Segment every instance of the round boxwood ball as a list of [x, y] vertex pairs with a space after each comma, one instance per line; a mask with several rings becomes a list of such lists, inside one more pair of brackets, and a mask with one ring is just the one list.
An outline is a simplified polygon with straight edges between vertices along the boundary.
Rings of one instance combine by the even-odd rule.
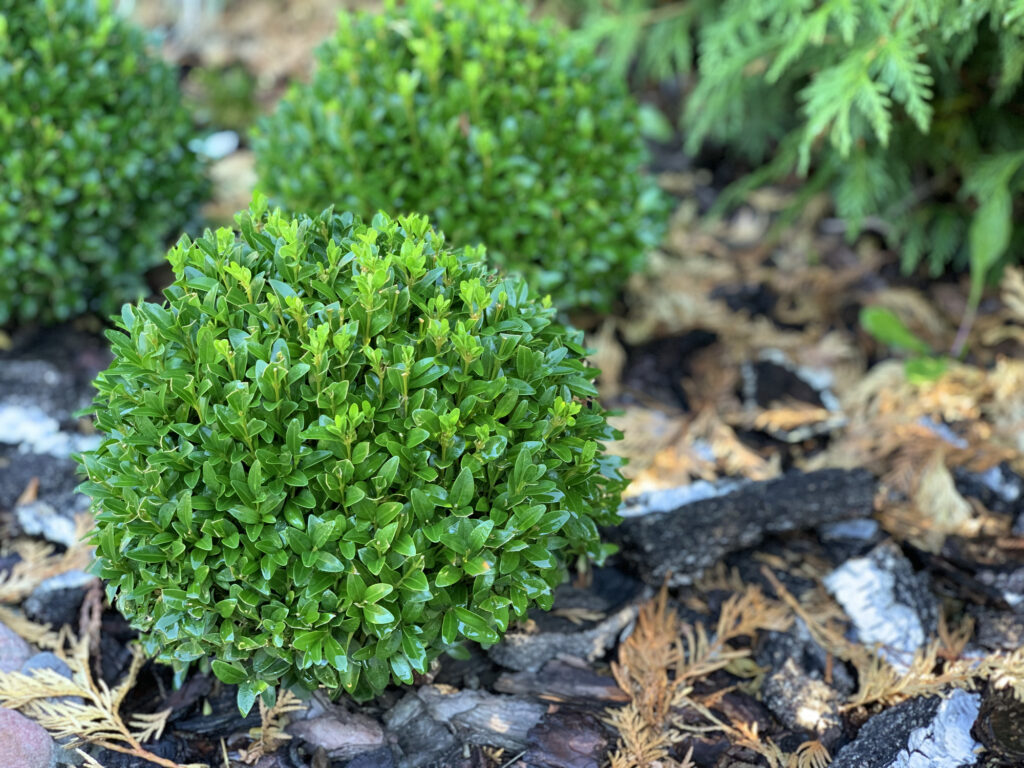
[[567, 31], [550, 20], [532, 20], [521, 0], [410, 0], [398, 9], [390, 2], [383, 13], [342, 16], [339, 30], [318, 52], [318, 68], [310, 85], [296, 85], [255, 132], [254, 145], [262, 187], [298, 211], [336, 205], [369, 217], [378, 211], [426, 213], [455, 245], [485, 243], [494, 264], [524, 276], [539, 294], [550, 294], [558, 308], [608, 309], [628, 276], [642, 268], [646, 251], [658, 244], [668, 218], [665, 198], [643, 169], [648, 159], [640, 133], [637, 107], [623, 83], [593, 51], [574, 45]]
[[160, 260], [169, 236], [175, 238], [205, 190], [198, 159], [185, 147], [192, 130], [189, 116], [182, 107], [175, 70], [147, 52], [143, 33], [121, 18], [102, 0], [0, 0], [0, 324], [61, 321], [89, 310], [108, 313], [145, 292], [143, 273]]
[[380, 213], [369, 226], [350, 214], [288, 217], [257, 199], [238, 219], [240, 234], [224, 228], [195, 241], [184, 239], [168, 255], [177, 280], [166, 290], [167, 303], [127, 305], [110, 336], [116, 359], [98, 378], [95, 412], [104, 443], [82, 458], [97, 519], [97, 569], [117, 606], [142, 633], [144, 646], [183, 673], [190, 663], [207, 657], [220, 680], [239, 684], [242, 709], [274, 684], [325, 687], [363, 698], [377, 694], [391, 681], [411, 682], [440, 652], [456, 648], [463, 639], [490, 645], [531, 606], [551, 607], [552, 591], [575, 558], [602, 560], [611, 548], [599, 541], [598, 526], [614, 522], [623, 480], [602, 442], [616, 437], [599, 405], [578, 332], [559, 324], [549, 303], [536, 300], [519, 277], [500, 278], [487, 268], [482, 247], [451, 251], [420, 215], [392, 220]]

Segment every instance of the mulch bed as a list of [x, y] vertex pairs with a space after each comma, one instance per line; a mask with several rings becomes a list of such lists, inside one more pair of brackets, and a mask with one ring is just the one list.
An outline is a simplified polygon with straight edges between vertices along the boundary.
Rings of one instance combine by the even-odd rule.
[[[622, 548], [609, 564], [561, 587], [551, 613], [535, 613], [490, 650], [473, 649], [468, 660], [443, 659], [431, 676], [365, 704], [282, 698], [278, 710], [239, 717], [233, 689], [196, 670], [177, 691], [167, 668], [134, 658], [131, 628], [105, 604], [100, 584], [83, 572], [89, 552], [75, 541], [86, 519], [72, 454], [96, 441], [90, 422], [75, 415], [90, 400], [90, 381], [109, 359], [99, 320], [0, 338], [0, 626], [63, 658], [82, 701], [129, 680], [120, 709], [103, 715], [146, 740], [122, 753], [98, 745], [112, 738], [83, 732], [82, 751], [106, 768], [152, 764], [340, 768], [447, 766], [569, 768], [649, 766], [841, 768], [1021, 765], [1024, 752], [1024, 271], [1009, 271], [998, 294], [988, 298], [970, 335], [969, 355], [935, 381], [911, 382], [903, 364], [861, 332], [856, 316], [866, 304], [890, 308], [935, 349], [948, 349], [967, 300], [964, 278], [929, 280], [899, 274], [898, 257], [871, 233], [849, 243], [823, 199], [814, 198], [788, 218], [792, 189], [763, 189], [725, 219], [710, 223], [702, 215], [734, 174], [723, 157], [703, 168], [667, 144], [656, 153], [661, 184], [680, 199], [665, 245], [625, 290], [615, 316], [575, 318], [588, 329], [603, 402], [615, 410], [632, 483], [619, 526], [605, 533]], [[201, 37], [177, 47], [189, 66], [251, 65], [268, 93], [309, 60], [265, 57], [288, 70], [259, 72], [257, 47], [218, 37], [204, 47]], [[36, 650], [0, 634], [0, 670], [18, 669]], [[223, 179], [246, 179], [252, 162], [244, 147], [220, 161]], [[219, 186], [211, 217], [244, 205], [249, 191]], [[239, 19], [237, 35], [257, 34]]]

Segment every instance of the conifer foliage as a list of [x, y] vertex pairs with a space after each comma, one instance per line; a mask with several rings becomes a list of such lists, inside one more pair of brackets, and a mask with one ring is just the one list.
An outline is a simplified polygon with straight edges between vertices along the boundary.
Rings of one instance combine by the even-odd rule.
[[797, 172], [808, 175], [809, 189], [831, 188], [837, 210], [856, 235], [870, 219], [901, 247], [903, 265], [909, 270], [924, 260], [934, 275], [951, 264], [970, 265], [977, 286], [1023, 236], [1012, 229], [1012, 212], [1024, 185], [1024, 135], [1021, 131], [1021, 81], [1024, 70], [1024, 4], [1018, 0], [905, 0], [814, 0], [806, 3], [789, 0], [691, 0], [675, 3], [617, 0], [614, 13], [591, 16], [588, 32], [609, 46], [615, 60], [624, 65], [638, 50], [641, 67], [656, 77], [693, 71], [697, 76], [681, 119], [689, 151], [695, 151], [708, 141], [723, 143], [765, 166], [746, 179], [740, 190]]

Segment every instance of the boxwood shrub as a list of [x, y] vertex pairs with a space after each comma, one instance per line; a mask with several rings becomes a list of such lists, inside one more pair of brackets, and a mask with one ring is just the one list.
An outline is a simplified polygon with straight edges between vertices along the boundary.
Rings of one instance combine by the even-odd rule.
[[486, 265], [483, 248], [448, 249], [423, 216], [375, 217], [369, 226], [350, 214], [289, 217], [259, 199], [238, 218], [240, 233], [224, 228], [194, 241], [184, 238], [168, 255], [177, 280], [166, 290], [167, 304], [126, 304], [110, 338], [116, 359], [97, 379], [96, 418], [107, 439], [82, 459], [96, 514], [97, 573], [109, 582], [109, 596], [142, 634], [144, 646], [183, 673], [192, 662], [211, 657], [213, 673], [238, 688], [242, 710], [277, 683], [372, 697], [392, 681], [409, 682], [441, 653], [466, 639], [490, 645], [531, 606], [551, 607], [552, 591], [576, 557], [602, 560], [611, 548], [599, 541], [597, 525], [614, 522], [623, 481], [602, 443], [613, 437], [583, 359], [580, 333], [558, 323], [550, 303], [536, 300], [519, 277], [497, 277]]
[[567, 31], [550, 21], [532, 21], [520, 1], [411, 0], [399, 9], [389, 2], [384, 13], [343, 15], [337, 32], [318, 52], [318, 68], [311, 84], [294, 86], [273, 115], [260, 122], [253, 141], [262, 188], [299, 210], [336, 205], [370, 217], [379, 210], [395, 213], [424, 212], [456, 245], [485, 243], [494, 263], [524, 275], [540, 294], [550, 293], [558, 307], [608, 309], [627, 277], [642, 266], [646, 251], [659, 242], [667, 220], [667, 206], [653, 179], [642, 172], [648, 159], [638, 124], [638, 109], [620, 79], [610, 75], [601, 59], [571, 44]]
[[204, 190], [200, 164], [186, 148], [192, 123], [181, 105], [175, 70], [147, 52], [143, 33], [118, 16], [104, 0], [0, 0], [0, 324], [60, 321], [88, 310], [114, 312], [123, 300], [138, 298], [144, 290], [143, 272], [161, 259], [168, 236], [175, 237]]

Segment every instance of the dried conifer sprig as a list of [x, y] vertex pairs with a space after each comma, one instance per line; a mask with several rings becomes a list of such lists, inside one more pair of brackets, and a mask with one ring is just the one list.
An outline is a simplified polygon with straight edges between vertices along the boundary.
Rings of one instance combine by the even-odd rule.
[[452, 252], [421, 215], [392, 220], [380, 213], [369, 226], [348, 214], [290, 218], [257, 200], [238, 220], [241, 235], [227, 229], [182, 242], [168, 254], [176, 275], [166, 305], [127, 305], [111, 338], [116, 360], [97, 380], [96, 422], [108, 438], [83, 460], [97, 517], [98, 574], [110, 582], [109, 595], [142, 633], [145, 648], [183, 673], [193, 661], [213, 656], [212, 671], [227, 684], [238, 684], [242, 710], [279, 683], [371, 697], [392, 681], [409, 682], [440, 653], [466, 639], [490, 645], [533, 604], [547, 608], [571, 557], [602, 559], [612, 548], [599, 542], [598, 525], [614, 522], [622, 485], [618, 459], [604, 455], [603, 442], [615, 436], [598, 404], [579, 333], [555, 322], [553, 308], [532, 298], [521, 278], [499, 278], [487, 269], [482, 247]]
[[917, 652], [905, 671], [896, 669], [879, 654], [877, 648], [864, 646], [847, 640], [841, 633], [827, 626], [797, 600], [768, 568], [761, 569], [780, 597], [805, 623], [812, 636], [833, 655], [852, 664], [857, 671], [858, 689], [842, 709], [846, 710], [880, 704], [888, 706], [913, 697], [941, 694], [951, 688], [975, 689], [983, 679], [998, 688], [1010, 688], [1018, 699], [1024, 700], [1024, 650], [990, 654], [982, 659], [962, 658], [961, 654], [971, 633], [963, 627], [951, 630], [943, 622], [940, 626], [940, 637], [930, 642]]
[[134, 756], [167, 768], [201, 768], [201, 766], [184, 766], [151, 753], [142, 746], [142, 742], [159, 737], [171, 712], [169, 709], [157, 713], [135, 715], [127, 725], [119, 712], [124, 697], [135, 683], [136, 677], [144, 661], [144, 655], [137, 646], [130, 646], [134, 656], [126, 676], [111, 690], [103, 680], [95, 680], [90, 669], [88, 636], [76, 639], [66, 628], [60, 632], [59, 642], [53, 649], [68, 665], [73, 673], [70, 679], [51, 669], [39, 669], [28, 672], [0, 672], [0, 706], [20, 711], [37, 722], [58, 739], [72, 739], [68, 746], [73, 747], [84, 743]]
[[273, 705], [268, 707], [262, 698], [258, 702], [261, 719], [261, 727], [250, 730], [250, 737], [254, 740], [250, 746], [240, 752], [240, 759], [247, 764], [256, 764], [263, 756], [273, 753], [286, 741], [293, 737], [284, 730], [288, 723], [287, 715], [304, 710], [308, 707], [290, 691], [284, 691], [278, 695]]
[[93, 524], [91, 515], [83, 514], [75, 518], [75, 544], [59, 554], [54, 554], [55, 548], [51, 545], [28, 539], [17, 541], [11, 549], [21, 558], [8, 571], [0, 574], [0, 604], [16, 604], [29, 595], [40, 584], [47, 579], [70, 570], [86, 568], [92, 560], [92, 548], [81, 542], [83, 537], [87, 535]]
[[[669, 750], [684, 738], [679, 713], [685, 707], [695, 708], [703, 714], [711, 715], [708, 709], [691, 699], [692, 683], [750, 655], [750, 649], [735, 649], [728, 644], [734, 639], [752, 636], [760, 629], [785, 630], [791, 622], [790, 613], [783, 604], [765, 598], [759, 588], [749, 587], [730, 597], [722, 607], [713, 637], [709, 638], [703, 625], [683, 623], [668, 601], [667, 587], [663, 587], [657, 597], [641, 608], [634, 631], [620, 647], [618, 662], [612, 662], [612, 672], [618, 684], [632, 699], [627, 706], [609, 711], [609, 721], [620, 734], [620, 742], [611, 757], [612, 768], [645, 768], [656, 760], [672, 766]], [[721, 729], [712, 714], [710, 730]]]

